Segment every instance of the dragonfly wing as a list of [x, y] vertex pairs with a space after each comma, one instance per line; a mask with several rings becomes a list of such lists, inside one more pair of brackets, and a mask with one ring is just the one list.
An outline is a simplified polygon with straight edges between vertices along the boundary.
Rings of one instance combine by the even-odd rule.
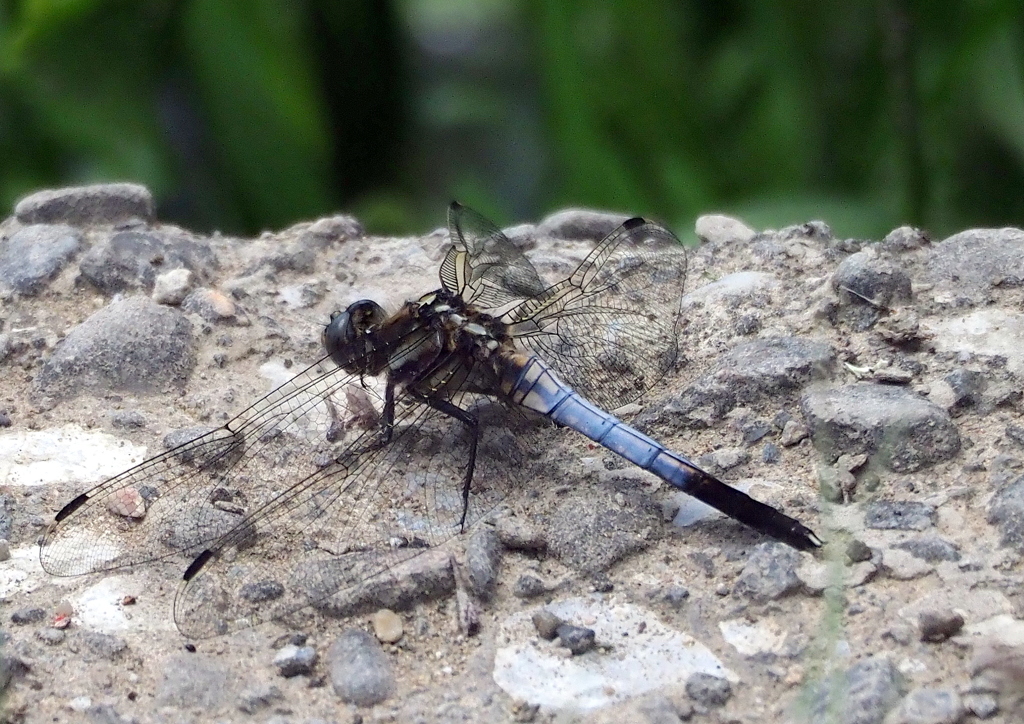
[[[245, 518], [234, 529], [201, 554], [187, 572], [175, 602], [175, 621], [183, 634], [198, 638], [225, 633], [314, 607], [330, 611], [334, 602], [358, 583], [387, 575], [396, 565], [448, 540], [463, 529], [463, 483], [469, 459], [471, 435], [468, 426], [425, 404], [407, 392], [398, 397], [392, 438], [384, 444], [378, 431], [364, 433], [328, 466], [310, 475]], [[502, 419], [500, 424], [483, 425], [464, 524], [467, 528], [490, 513], [505, 496], [527, 456]], [[490, 402], [472, 409], [501, 417], [505, 410]], [[473, 395], [459, 394], [452, 401], [464, 407]]]
[[477, 213], [453, 201], [449, 208], [448, 217], [451, 246], [440, 268], [440, 277], [443, 287], [482, 309], [497, 309], [541, 293], [545, 286], [532, 264], [514, 245], [503, 232]]
[[687, 265], [686, 251], [671, 232], [656, 224], [637, 218], [630, 219], [600, 242], [570, 277], [527, 300], [503, 317], [520, 343], [543, 358], [567, 383], [601, 407], [612, 410], [634, 400], [651, 387], [675, 364], [678, 352], [678, 326]]
[[156, 456], [78, 496], [60, 511], [43, 538], [39, 555], [43, 569], [55, 575], [73, 575], [133, 566], [178, 555], [190, 557], [235, 526], [247, 510], [258, 507], [280, 491], [293, 474], [303, 477], [316, 469], [317, 460], [332, 449], [331, 439], [345, 434], [345, 421], [352, 419], [356, 402], [350, 389], [358, 386], [358, 378], [339, 370], [325, 357], [215, 430]]

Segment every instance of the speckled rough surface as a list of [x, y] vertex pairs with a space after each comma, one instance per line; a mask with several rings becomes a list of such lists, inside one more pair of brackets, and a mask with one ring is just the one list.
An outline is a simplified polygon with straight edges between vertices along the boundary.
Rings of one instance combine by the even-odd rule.
[[[61, 505], [125, 463], [113, 453], [121, 448], [132, 461], [163, 451], [165, 435], [188, 427], [213, 428], [320, 356], [320, 333], [331, 312], [363, 297], [392, 309], [436, 287], [446, 234], [396, 239], [367, 236], [354, 218], [334, 216], [247, 240], [195, 234], [154, 221], [147, 192], [131, 185], [46, 194], [0, 223], [0, 246], [74, 238], [77, 244], [35, 249], [31, 266], [8, 258], [0, 287], [0, 533], [8, 539], [11, 558], [0, 561], [0, 682], [7, 721], [501, 722], [506, 721], [719, 722], [840, 722], [916, 721], [923, 713], [956, 721], [1019, 722], [1024, 648], [1020, 482], [1024, 466], [1024, 346], [1012, 331], [1024, 328], [1024, 232], [974, 229], [939, 242], [905, 227], [876, 242], [835, 239], [821, 222], [759, 233], [721, 216], [696, 224], [707, 239], [691, 251], [681, 364], [624, 416], [674, 449], [716, 468], [721, 477], [806, 522], [830, 543], [817, 558], [772, 545], [729, 520], [697, 513], [686, 529], [673, 526], [681, 496], [567, 430], [538, 432], [525, 479], [483, 555], [471, 551], [472, 578], [486, 600], [475, 599], [457, 584], [471, 531], [420, 557], [417, 568], [333, 610], [347, 619], [318, 614], [195, 642], [195, 651], [174, 627], [170, 609], [184, 565], [179, 560], [75, 578], [51, 578], [40, 569], [35, 541]], [[566, 623], [598, 631], [596, 646], [578, 658], [597, 667], [660, 641], [697, 640], [731, 677], [727, 686], [701, 679], [658, 682], [655, 689], [616, 698], [614, 683], [602, 683], [599, 707], [577, 714], [511, 698], [493, 679], [496, 657], [514, 672], [516, 650], [538, 655], [523, 661], [572, 661], [570, 651], [511, 620], [583, 596], [597, 613]], [[83, 324], [126, 303], [172, 315], [168, 343], [146, 358], [155, 367], [127, 385], [115, 374], [74, 379], [81, 356], [60, 362]], [[566, 276], [616, 216], [569, 211], [544, 223], [516, 227], [514, 238], [549, 281]], [[113, 367], [122, 344], [153, 344], [121, 315], [87, 351]], [[337, 640], [360, 642], [365, 697], [331, 678], [346, 675]], [[377, 600], [400, 609], [402, 638], [378, 644], [369, 619]], [[631, 629], [602, 634], [602, 614], [629, 605]], [[302, 667], [274, 665], [283, 648], [306, 653]], [[832, 277], [844, 260], [859, 252], [856, 275]], [[866, 299], [885, 280], [897, 279], [899, 292]], [[59, 235], [23, 231], [41, 223], [62, 224]], [[964, 621], [936, 637], [931, 621]]]

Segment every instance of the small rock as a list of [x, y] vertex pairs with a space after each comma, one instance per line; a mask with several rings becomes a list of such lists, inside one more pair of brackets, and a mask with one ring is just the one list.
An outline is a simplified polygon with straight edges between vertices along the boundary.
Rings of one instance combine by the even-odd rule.
[[[12, 426], [12, 421], [10, 415], [8, 411], [0, 408], [0, 428], [8, 428]], [[0, 350], [0, 362], [3, 358], [2, 350]], [[0, 348], [2, 348], [2, 341], [0, 341]]]
[[15, 206], [15, 215], [21, 224], [52, 223], [62, 222], [75, 225], [104, 224], [114, 224], [135, 218], [152, 222], [155, 212], [155, 206], [152, 196], [147, 188], [141, 185], [125, 183], [110, 183], [39, 191], [21, 199]]
[[1006, 485], [1000, 488], [990, 500], [987, 517], [988, 522], [994, 525], [999, 529], [1001, 536], [1001, 545], [1015, 549], [1019, 553], [1024, 553], [1024, 474]]
[[839, 724], [881, 724], [887, 712], [899, 702], [903, 683], [901, 675], [889, 658], [883, 655], [873, 655], [859, 661], [844, 673], [838, 675], [843, 681], [837, 681], [832, 677], [820, 681], [814, 688], [814, 696], [809, 721], [820, 722], [829, 721], [833, 712], [839, 712]]
[[79, 248], [81, 241], [81, 233], [71, 227], [63, 225], [40, 225], [26, 226], [16, 232], [0, 245], [0, 289], [5, 287], [23, 295], [34, 295], [43, 290], [48, 282], [55, 277]]
[[695, 223], [695, 234], [704, 241], [711, 243], [745, 243], [754, 238], [756, 232], [739, 220], [728, 216], [711, 214], [699, 216]]
[[11, 614], [11, 622], [17, 625], [24, 625], [41, 622], [48, 617], [44, 608], [23, 608], [15, 611]]
[[914, 501], [876, 501], [866, 505], [865, 524], [867, 528], [887, 530], [923, 530], [934, 525], [936, 511], [934, 506]]
[[756, 546], [736, 581], [733, 591], [735, 595], [759, 602], [774, 600], [799, 591], [802, 584], [796, 572], [800, 562], [800, 554], [788, 546], [775, 542], [767, 542]]
[[933, 688], [920, 688], [912, 691], [904, 698], [894, 716], [895, 724], [959, 724], [963, 721], [965, 714], [964, 706], [958, 694], [953, 689]]
[[773, 443], [770, 442], [765, 444], [762, 453], [762, 461], [769, 464], [777, 463], [781, 457], [781, 449]]
[[11, 556], [10, 551], [9, 542], [5, 539], [0, 539], [0, 562], [9, 560]]
[[141, 429], [146, 426], [146, 419], [140, 412], [132, 410], [119, 410], [112, 413], [110, 418], [111, 424], [114, 428], [128, 430]]
[[919, 621], [920, 637], [922, 641], [935, 643], [944, 641], [958, 634], [964, 626], [964, 618], [959, 614], [952, 611], [927, 611], [920, 614]]
[[688, 695], [696, 704], [710, 709], [724, 706], [732, 696], [731, 683], [726, 679], [699, 672], [693, 674], [687, 679], [685, 687]]
[[869, 546], [859, 539], [852, 539], [847, 546], [846, 551], [846, 556], [852, 564], [871, 560], [873, 556], [873, 551]]
[[314, 648], [310, 646], [304, 646], [286, 645], [280, 649], [273, 659], [272, 664], [278, 668], [279, 674], [286, 678], [310, 673], [318, 660], [318, 656]]
[[868, 329], [878, 320], [882, 313], [892, 307], [909, 302], [911, 298], [911, 279], [899, 265], [879, 257], [873, 248], [868, 248], [851, 255], [841, 262], [833, 274], [831, 282], [832, 289], [837, 293], [842, 311], [840, 315], [844, 322], [861, 331]]
[[402, 618], [394, 612], [388, 609], [380, 609], [371, 616], [371, 624], [374, 630], [374, 633], [378, 640], [385, 643], [396, 643], [404, 634]]
[[197, 653], [193, 652], [174, 654], [162, 660], [162, 669], [157, 686], [156, 701], [159, 705], [183, 708], [200, 707], [206, 709], [214, 709], [232, 700], [232, 690], [229, 684], [229, 677], [224, 663], [220, 658]]
[[540, 235], [563, 239], [597, 240], [603, 238], [621, 225], [628, 217], [624, 215], [578, 208], [564, 210], [550, 215], [537, 225], [537, 230]]
[[191, 290], [193, 274], [188, 269], [178, 268], [158, 275], [155, 279], [152, 295], [153, 301], [159, 304], [174, 306], [181, 304]]
[[498, 536], [494, 529], [489, 526], [481, 526], [470, 538], [465, 550], [465, 563], [466, 582], [469, 592], [482, 601], [488, 601], [493, 594], [496, 583], [501, 556], [501, 548]]
[[201, 288], [193, 291], [186, 296], [181, 303], [181, 309], [197, 314], [203, 319], [209, 322], [217, 322], [232, 319], [236, 314], [236, 307], [233, 301], [226, 295], [218, 291], [206, 288]]
[[673, 608], [679, 610], [690, 597], [690, 593], [688, 589], [682, 586], [671, 586], [663, 593], [663, 600]]
[[892, 547], [904, 550], [916, 557], [930, 563], [937, 563], [943, 561], [959, 561], [962, 557], [956, 545], [938, 536], [932, 535], [913, 538], [896, 544]]
[[526, 600], [542, 595], [548, 591], [548, 588], [542, 580], [532, 575], [521, 575], [513, 585], [512, 594], [518, 598]]
[[567, 647], [574, 656], [583, 654], [592, 649], [595, 644], [596, 633], [592, 629], [566, 624], [557, 626], [556, 633], [562, 646]]
[[787, 448], [797, 444], [801, 441], [809, 436], [810, 432], [806, 425], [801, 422], [794, 420], [789, 420], [784, 425], [780, 438], [780, 444]]
[[332, 644], [327, 653], [327, 664], [334, 691], [343, 701], [361, 706], [372, 706], [385, 700], [395, 691], [395, 678], [388, 658], [374, 638], [362, 631], [353, 629], [345, 632]]
[[533, 614], [531, 618], [533, 624], [539, 636], [546, 640], [553, 640], [558, 634], [558, 628], [566, 623], [563, 620], [553, 613], [545, 609], [540, 609]]
[[85, 630], [80, 633], [76, 640], [76, 644], [80, 644], [93, 655], [105, 660], [115, 660], [129, 648], [125, 640], [117, 636], [94, 631]]
[[889, 578], [896, 580], [914, 580], [930, 574], [934, 571], [934, 567], [925, 561], [915, 557], [903, 550], [887, 548], [882, 550], [882, 568]]
[[962, 698], [965, 709], [979, 719], [987, 719], [995, 715], [999, 710], [999, 705], [996, 696], [990, 693], [967, 693]]
[[53, 646], [58, 645], [64, 642], [66, 637], [66, 630], [57, 629], [48, 627], [39, 629], [35, 632], [35, 637], [47, 645]]

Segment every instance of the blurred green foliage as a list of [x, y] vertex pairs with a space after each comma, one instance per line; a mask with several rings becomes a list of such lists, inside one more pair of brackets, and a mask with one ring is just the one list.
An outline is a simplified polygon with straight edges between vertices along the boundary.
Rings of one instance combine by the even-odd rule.
[[844, 3], [668, 0], [343, 0], [0, 0], [0, 201], [7, 209], [19, 196], [41, 187], [109, 180], [138, 180], [155, 191], [161, 217], [199, 228], [250, 233], [341, 210], [355, 212], [376, 232], [419, 231], [442, 223], [444, 201], [455, 196], [504, 222], [534, 219], [562, 205], [584, 205], [652, 215], [689, 230], [695, 216], [714, 210], [737, 215], [756, 226], [777, 226], [821, 217], [843, 235], [877, 237], [906, 222], [942, 235], [966, 226], [1024, 224], [1024, 24], [1016, 1], [980, 0], [941, 3], [901, 0]]

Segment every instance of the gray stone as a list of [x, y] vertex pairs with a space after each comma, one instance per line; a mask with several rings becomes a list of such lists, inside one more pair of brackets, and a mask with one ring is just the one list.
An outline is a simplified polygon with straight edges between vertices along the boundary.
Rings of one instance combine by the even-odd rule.
[[169, 656], [163, 661], [156, 692], [156, 700], [161, 705], [189, 708], [198, 707], [208, 709], [219, 707], [229, 701], [232, 695], [228, 674], [220, 658], [196, 653], [180, 653]]
[[359, 238], [365, 235], [365, 229], [359, 220], [349, 215], [335, 215], [329, 217], [325, 217], [311, 223], [306, 229], [306, 233], [332, 242]]
[[299, 675], [309, 674], [317, 662], [318, 656], [314, 648], [310, 646], [304, 646], [286, 645], [280, 649], [273, 659], [273, 664], [278, 670], [280, 675], [287, 678]]
[[832, 289], [837, 293], [840, 304], [838, 317], [832, 321], [840, 321], [859, 331], [867, 330], [890, 308], [911, 301], [911, 280], [904, 270], [893, 262], [879, 258], [874, 249], [869, 248], [849, 256], [836, 268], [831, 280]]
[[936, 511], [934, 506], [914, 501], [874, 501], [867, 504], [865, 512], [865, 524], [866, 528], [889, 530], [924, 530], [934, 525]]
[[37, 394], [59, 397], [72, 396], [87, 391], [99, 392], [120, 391], [136, 393], [164, 392], [167, 387], [183, 385], [196, 362], [191, 323], [178, 311], [157, 305], [145, 298], [131, 298], [114, 302], [99, 310], [73, 329], [54, 351], [34, 380], [34, 389]]
[[47, 615], [45, 608], [33, 607], [31, 608], [22, 608], [14, 611], [10, 617], [11, 622], [17, 625], [25, 625], [34, 623], [38, 623], [46, 619]]
[[591, 629], [568, 624], [563, 624], [557, 627], [556, 632], [561, 646], [569, 649], [574, 656], [583, 654], [593, 649], [595, 645], [596, 635], [595, 631]]
[[188, 269], [178, 268], [157, 275], [154, 281], [152, 297], [156, 303], [173, 306], [181, 304], [191, 289], [192, 285], [192, 273]]
[[465, 561], [466, 581], [469, 592], [482, 601], [487, 601], [493, 595], [498, 575], [498, 569], [501, 559], [501, 546], [496, 532], [491, 526], [481, 526], [471, 536], [465, 548]]
[[537, 231], [541, 235], [564, 239], [599, 240], [616, 229], [630, 217], [625, 215], [584, 209], [567, 209], [550, 215], [537, 225]]
[[84, 630], [76, 637], [74, 651], [83, 648], [91, 654], [101, 659], [114, 660], [129, 648], [125, 640], [117, 636], [94, 631]]
[[351, 629], [345, 632], [331, 645], [327, 653], [326, 661], [334, 691], [343, 701], [361, 706], [370, 706], [383, 702], [395, 691], [395, 679], [389, 659], [375, 639], [364, 631]]
[[890, 232], [879, 244], [879, 250], [889, 253], [898, 253], [912, 251], [929, 245], [931, 241], [927, 234], [919, 228], [908, 226], [902, 226]]
[[800, 564], [800, 554], [789, 546], [776, 542], [765, 542], [755, 547], [736, 581], [733, 591], [735, 595], [758, 602], [764, 602], [777, 599], [796, 592], [802, 588], [802, 584], [797, 575], [797, 569]]
[[549, 551], [565, 564], [577, 570], [591, 575], [604, 571], [627, 556], [653, 545], [664, 533], [661, 509], [645, 494], [632, 489], [618, 495], [604, 486], [594, 486], [585, 492], [577, 490], [563, 498], [549, 518], [547, 535]]
[[806, 239], [827, 242], [835, 238], [832, 230], [826, 222], [818, 220], [814, 220], [805, 223], [792, 225], [782, 228], [773, 234], [779, 240]]
[[919, 283], [935, 284], [937, 290], [955, 295], [958, 304], [978, 304], [987, 301], [992, 286], [1024, 281], [1024, 230], [1010, 228], [998, 229], [973, 229], [961, 232], [931, 246], [924, 254], [920, 271], [915, 277]]
[[673, 424], [691, 427], [705, 427], [714, 424], [739, 405], [752, 406], [766, 399], [779, 400], [787, 393], [797, 391], [809, 382], [830, 378], [836, 359], [830, 347], [820, 342], [801, 338], [774, 337], [754, 340], [740, 344], [721, 357], [712, 369], [679, 395], [668, 400], [661, 408], [640, 416], [637, 424], [644, 424], [650, 415], [667, 417]]
[[910, 539], [896, 544], [892, 547], [905, 550], [914, 556], [930, 563], [936, 563], [942, 561], [958, 561], [961, 557], [960, 551], [956, 545], [938, 536], [930, 535]]
[[50, 280], [54, 278], [79, 248], [81, 241], [81, 233], [67, 225], [53, 225], [37, 224], [20, 229], [5, 241], [0, 241], [0, 288], [6, 287], [23, 295], [38, 294]]
[[558, 634], [558, 628], [566, 623], [562, 619], [552, 612], [546, 609], [539, 609], [532, 615], [531, 620], [539, 636], [546, 640], [553, 640]]
[[1019, 552], [1024, 553], [1024, 476], [1021, 476], [999, 489], [989, 502], [987, 520], [1000, 530], [1002, 546], [1010, 547]]
[[958, 634], [963, 628], [965, 621], [961, 615], [950, 610], [943, 611], [926, 611], [921, 613], [918, 620], [921, 641], [936, 643], [944, 641]]
[[112, 412], [110, 418], [111, 424], [114, 428], [127, 430], [140, 429], [146, 427], [146, 420], [142, 413], [135, 410], [120, 410]]
[[[420, 602], [448, 596], [455, 592], [456, 586], [451, 557], [446, 551], [439, 549], [427, 549], [408, 560], [390, 567], [386, 572], [368, 579], [362, 579], [340, 587], [337, 593], [324, 599], [314, 591], [309, 592], [312, 600], [323, 599], [314, 604], [317, 609], [326, 615], [343, 618], [373, 612], [382, 608], [398, 611], [407, 610]], [[338, 561], [347, 571], [357, 571], [366, 564], [360, 562], [360, 552], [347, 555], [354, 562]], [[307, 576], [305, 580], [322, 580], [318, 577]], [[379, 570], [371, 559], [368, 565]]]
[[706, 242], [713, 243], [746, 243], [753, 239], [756, 232], [739, 220], [725, 215], [710, 214], [699, 216], [695, 223], [695, 232], [698, 237]]
[[801, 408], [812, 434], [814, 445], [826, 459], [836, 460], [840, 455], [866, 453], [875, 461], [896, 472], [913, 472], [953, 457], [960, 450], [960, 438], [956, 428], [946, 412], [932, 403], [903, 388], [865, 383], [851, 385], [808, 393], [801, 400]]
[[964, 695], [962, 699], [965, 709], [979, 719], [988, 719], [995, 715], [999, 710], [999, 703], [997, 697], [991, 693], [983, 692], [978, 693], [969, 693]]
[[35, 631], [35, 637], [47, 645], [52, 646], [58, 645], [64, 642], [66, 638], [66, 630], [47, 627]]
[[887, 713], [899, 702], [903, 686], [902, 677], [888, 657], [877, 655], [860, 660], [842, 675], [838, 682], [831, 678], [817, 682], [811, 712], [811, 721], [833, 721], [839, 724], [882, 724]]
[[134, 219], [152, 222], [155, 212], [155, 205], [149, 190], [141, 185], [126, 183], [110, 183], [39, 191], [20, 200], [16, 205], [14, 211], [19, 222], [26, 224], [62, 222], [75, 225], [98, 224], [113, 224]]
[[114, 234], [94, 245], [83, 257], [79, 265], [82, 275], [102, 292], [109, 294], [136, 289], [151, 290], [154, 286], [157, 276], [178, 269], [186, 269], [199, 278], [205, 277], [207, 269], [216, 266], [216, 260], [208, 246], [197, 242], [186, 236], [157, 232], [123, 231]]
[[727, 679], [716, 677], [705, 673], [700, 672], [692, 674], [687, 680], [685, 687], [688, 695], [696, 704], [710, 709], [724, 706], [732, 696], [731, 685]]
[[9, 541], [13, 540], [12, 535], [14, 528], [15, 500], [13, 496], [8, 493], [0, 493], [0, 538]]
[[516, 581], [513, 586], [512, 592], [515, 597], [522, 599], [530, 599], [542, 595], [548, 591], [548, 588], [544, 582], [535, 576], [529, 575], [522, 575]]
[[919, 688], [910, 692], [901, 703], [895, 715], [895, 724], [961, 724], [966, 714], [962, 701], [955, 690], [942, 688]]

